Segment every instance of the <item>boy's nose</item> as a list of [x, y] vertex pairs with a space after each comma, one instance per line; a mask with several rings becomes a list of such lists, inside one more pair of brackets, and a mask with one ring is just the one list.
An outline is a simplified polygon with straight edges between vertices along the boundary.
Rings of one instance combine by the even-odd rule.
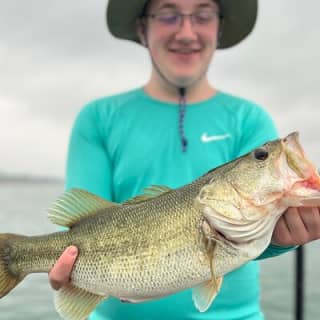
[[181, 24], [176, 34], [176, 39], [179, 40], [195, 40], [196, 38], [196, 34], [194, 28], [194, 27], [191, 16], [181, 16]]

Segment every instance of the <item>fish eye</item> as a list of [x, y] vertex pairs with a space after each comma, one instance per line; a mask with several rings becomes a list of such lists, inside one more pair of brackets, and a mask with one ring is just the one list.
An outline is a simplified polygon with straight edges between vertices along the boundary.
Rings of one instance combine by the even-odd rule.
[[263, 148], [259, 148], [254, 151], [254, 155], [255, 159], [262, 161], [267, 159], [269, 154], [267, 150]]

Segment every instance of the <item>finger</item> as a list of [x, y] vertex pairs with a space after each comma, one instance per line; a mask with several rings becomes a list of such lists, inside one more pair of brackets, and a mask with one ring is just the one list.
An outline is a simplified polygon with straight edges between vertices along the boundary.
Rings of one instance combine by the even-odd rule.
[[308, 230], [301, 216], [301, 213], [303, 216], [304, 209], [300, 208], [291, 208], [284, 214], [284, 218], [289, 231], [293, 240], [293, 244], [295, 245], [299, 245], [304, 244], [309, 241], [310, 241], [309, 234]]
[[301, 208], [299, 213], [302, 220], [307, 230], [309, 235], [309, 239], [312, 240], [318, 239], [320, 236], [320, 215], [319, 208], [314, 207], [310, 207], [308, 208]]
[[73, 246], [69, 246], [63, 253], [57, 261], [52, 269], [49, 274], [49, 280], [51, 285], [53, 289], [58, 290], [65, 284], [70, 281], [70, 275], [72, 271], [72, 269], [77, 257], [78, 251], [77, 247]]
[[283, 246], [287, 246], [292, 245], [293, 240], [291, 236], [291, 234], [289, 230], [285, 220], [283, 216], [278, 220], [278, 221], [274, 230], [272, 238], [272, 243], [278, 245]]

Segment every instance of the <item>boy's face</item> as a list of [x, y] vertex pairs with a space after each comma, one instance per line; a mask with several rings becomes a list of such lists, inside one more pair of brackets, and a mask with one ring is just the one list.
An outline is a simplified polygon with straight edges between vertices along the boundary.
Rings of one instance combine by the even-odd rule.
[[[162, 74], [168, 81], [176, 86], [181, 87], [192, 85], [205, 77], [213, 54], [217, 46], [217, 42], [219, 25], [219, 8], [217, 3], [212, 0], [150, 0], [146, 14], [154, 16], [147, 16], [145, 22], [144, 35], [140, 34], [141, 39], [146, 42], [154, 63], [154, 72]], [[179, 17], [179, 14], [189, 15], [190, 14], [196, 14], [192, 17], [188, 16]]]

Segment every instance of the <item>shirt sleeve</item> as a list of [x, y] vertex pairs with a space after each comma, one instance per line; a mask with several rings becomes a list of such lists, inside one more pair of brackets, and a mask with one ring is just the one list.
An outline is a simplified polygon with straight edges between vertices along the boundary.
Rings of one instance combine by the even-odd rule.
[[66, 171], [66, 189], [77, 188], [83, 189], [109, 200], [112, 200], [111, 175], [111, 166], [109, 157], [103, 137], [100, 115], [98, 107], [94, 101], [81, 110], [75, 121], [71, 134], [68, 151]]
[[266, 250], [258, 257], [257, 256], [256, 260], [260, 260], [277, 256], [287, 252], [295, 250], [298, 247], [296, 246], [291, 246], [283, 247], [271, 244], [270, 244]]

